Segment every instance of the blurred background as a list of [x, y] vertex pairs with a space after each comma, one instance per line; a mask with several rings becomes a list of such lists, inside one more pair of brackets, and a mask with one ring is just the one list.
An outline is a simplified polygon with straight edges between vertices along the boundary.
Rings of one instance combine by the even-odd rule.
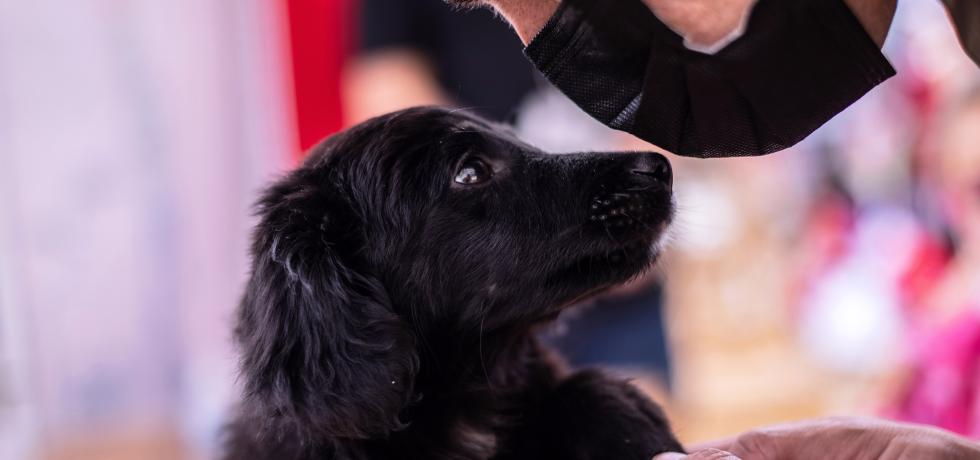
[[[295, 164], [316, 140], [368, 117], [412, 105], [437, 103], [461, 106], [514, 125], [528, 141], [550, 151], [653, 148], [593, 122], [541, 79], [522, 56], [520, 43], [504, 23], [486, 11], [452, 12], [438, 0], [142, 1], [97, 0], [0, 2], [0, 459], [212, 459], [223, 422], [237, 395], [234, 352], [230, 339], [233, 314], [246, 275], [250, 206], [261, 186]], [[980, 439], [980, 71], [964, 56], [939, 1], [905, 0], [884, 48], [899, 73], [793, 149], [761, 158], [704, 161], [670, 156], [676, 171], [678, 215], [668, 255], [655, 273], [575, 311], [546, 336], [576, 365], [599, 365], [634, 380], [666, 405], [684, 442], [697, 442], [769, 423], [832, 414], [865, 414], [932, 424]]]

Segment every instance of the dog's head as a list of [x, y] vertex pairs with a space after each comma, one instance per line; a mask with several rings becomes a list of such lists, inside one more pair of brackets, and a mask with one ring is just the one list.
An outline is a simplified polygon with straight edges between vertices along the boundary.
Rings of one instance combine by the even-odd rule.
[[381, 437], [402, 426], [397, 414], [410, 402], [412, 382], [419, 365], [415, 344], [431, 333], [466, 335], [526, 327], [553, 317], [565, 306], [642, 273], [657, 257], [657, 244], [671, 217], [671, 170], [665, 158], [655, 153], [620, 153], [546, 154], [520, 141], [504, 130], [464, 112], [419, 107], [372, 119], [326, 140], [313, 151], [303, 165], [271, 187], [261, 199], [253, 246], [253, 269], [240, 312], [237, 335], [243, 354], [242, 370], [251, 409], [265, 419], [291, 423], [297, 432], [346, 438]]

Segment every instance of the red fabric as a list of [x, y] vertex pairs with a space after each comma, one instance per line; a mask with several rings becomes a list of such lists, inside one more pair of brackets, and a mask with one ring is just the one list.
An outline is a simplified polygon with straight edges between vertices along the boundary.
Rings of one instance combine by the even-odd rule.
[[286, 5], [289, 22], [289, 38], [294, 102], [300, 151], [296, 152], [296, 160], [300, 159], [306, 151], [324, 137], [341, 129], [342, 119], [340, 84], [342, 67], [348, 48], [352, 19], [349, 14], [351, 0], [282, 0]]
[[920, 237], [914, 253], [914, 258], [900, 278], [898, 288], [904, 302], [908, 307], [908, 312], [914, 321], [924, 314], [928, 314], [925, 307], [925, 298], [941, 279], [951, 260], [951, 254], [937, 241], [929, 235], [923, 233]]

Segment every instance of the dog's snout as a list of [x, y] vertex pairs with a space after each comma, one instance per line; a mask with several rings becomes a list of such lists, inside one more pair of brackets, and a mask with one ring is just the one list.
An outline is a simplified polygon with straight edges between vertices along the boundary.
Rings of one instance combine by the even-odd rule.
[[660, 228], [670, 220], [671, 206], [672, 171], [668, 160], [662, 155], [654, 152], [632, 153], [621, 152], [604, 157], [614, 161], [615, 167], [599, 181], [596, 191], [590, 198], [589, 211], [589, 220], [607, 232], [612, 229], [624, 232], [643, 231]]
[[672, 171], [668, 161], [663, 155], [656, 153], [651, 152], [647, 153], [637, 153], [631, 171], [634, 174], [648, 177], [669, 187], [672, 185]]

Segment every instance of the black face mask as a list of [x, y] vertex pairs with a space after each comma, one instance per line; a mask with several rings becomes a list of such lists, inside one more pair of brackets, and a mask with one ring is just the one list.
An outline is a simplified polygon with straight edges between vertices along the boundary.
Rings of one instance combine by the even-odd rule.
[[667, 150], [684, 156], [709, 157], [764, 155], [793, 146], [895, 72], [843, 0], [759, 0], [753, 8], [745, 33], [712, 56], [685, 48], [682, 38], [660, 21], [640, 0], [564, 0], [542, 30], [526, 47], [526, 55], [551, 82], [590, 115], [612, 128], [626, 131]]

